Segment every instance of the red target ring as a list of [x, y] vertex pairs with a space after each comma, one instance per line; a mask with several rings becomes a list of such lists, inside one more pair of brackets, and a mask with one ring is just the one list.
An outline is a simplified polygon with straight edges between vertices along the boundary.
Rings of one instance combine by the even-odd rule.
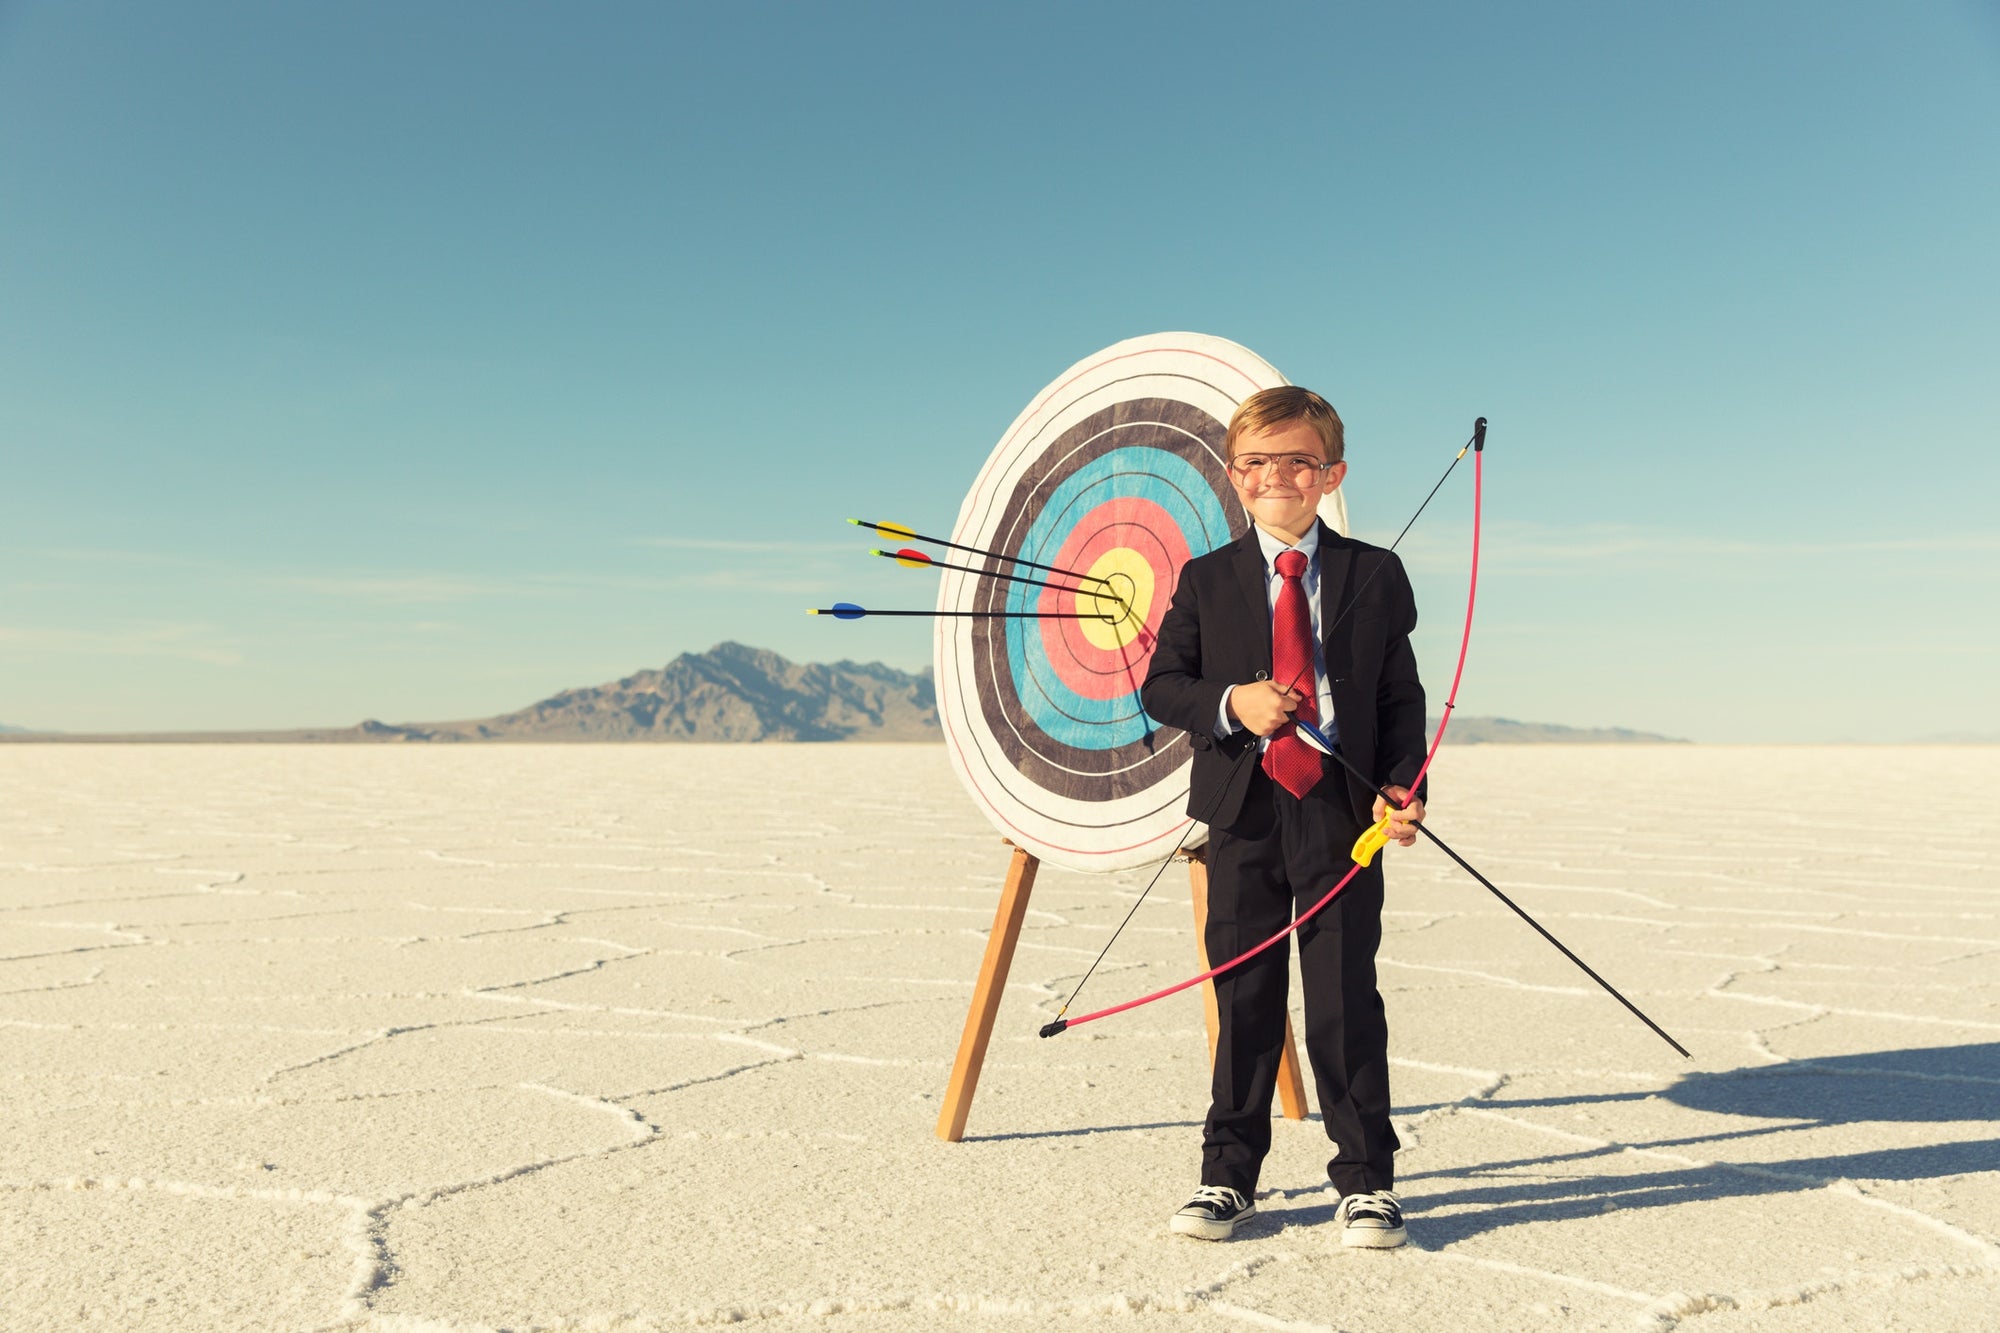
[[[1141, 497], [1125, 497], [1095, 506], [1072, 534], [1051, 564], [1086, 573], [1100, 572], [1112, 585], [1087, 585], [1089, 593], [1046, 590], [1036, 606], [1052, 611], [1117, 616], [1115, 622], [1064, 620], [1040, 621], [1046, 654], [1064, 684], [1084, 698], [1110, 699], [1137, 691], [1180, 569], [1191, 556], [1187, 542], [1160, 506]], [[1113, 602], [1105, 593], [1114, 591], [1125, 603]]]

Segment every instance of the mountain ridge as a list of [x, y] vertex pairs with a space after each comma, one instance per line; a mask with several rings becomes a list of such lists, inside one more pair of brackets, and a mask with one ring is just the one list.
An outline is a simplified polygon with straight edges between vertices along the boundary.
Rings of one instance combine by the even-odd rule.
[[722, 741], [930, 740], [940, 734], [930, 673], [908, 674], [879, 663], [793, 663], [772, 651], [725, 640], [706, 653], [682, 653], [660, 670], [645, 669], [604, 685], [565, 690], [514, 712], [468, 723], [442, 724], [445, 729], [473, 728], [467, 739]]
[[[158, 733], [42, 733], [9, 730], [0, 741], [90, 742], [393, 743], [562, 742], [593, 743], [930, 741], [942, 739], [931, 669], [908, 673], [878, 662], [795, 663], [769, 650], [726, 640], [705, 652], [683, 652], [660, 668], [645, 668], [602, 684], [564, 689], [517, 710], [485, 718], [449, 721], [388, 723], [372, 718], [352, 726], [271, 730]], [[1674, 738], [1622, 728], [1584, 728], [1459, 715], [1449, 734], [1457, 743], [1679, 743]]]

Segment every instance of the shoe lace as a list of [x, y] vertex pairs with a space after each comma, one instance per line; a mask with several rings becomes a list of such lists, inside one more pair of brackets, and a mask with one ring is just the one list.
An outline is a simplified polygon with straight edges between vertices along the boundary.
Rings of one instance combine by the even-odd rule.
[[1392, 1191], [1383, 1190], [1352, 1194], [1343, 1200], [1347, 1211], [1346, 1215], [1351, 1218], [1357, 1214], [1391, 1220], [1400, 1217], [1400, 1200]]
[[1197, 1204], [1218, 1204], [1231, 1211], [1239, 1210], [1247, 1205], [1247, 1201], [1243, 1195], [1232, 1187], [1214, 1186], [1201, 1186], [1196, 1191], [1191, 1202], [1191, 1206]]

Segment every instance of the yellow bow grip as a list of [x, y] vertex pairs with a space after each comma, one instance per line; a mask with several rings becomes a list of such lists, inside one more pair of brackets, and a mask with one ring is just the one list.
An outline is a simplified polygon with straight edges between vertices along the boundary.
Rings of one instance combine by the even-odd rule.
[[1390, 839], [1391, 812], [1385, 812], [1383, 818], [1363, 832], [1353, 845], [1350, 855], [1353, 861], [1364, 867], [1369, 866], [1376, 854], [1384, 848]]

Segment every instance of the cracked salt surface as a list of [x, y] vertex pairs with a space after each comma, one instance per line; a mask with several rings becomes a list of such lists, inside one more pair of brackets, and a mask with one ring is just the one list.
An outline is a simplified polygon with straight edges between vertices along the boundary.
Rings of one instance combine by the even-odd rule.
[[[0, 748], [0, 1328], [307, 1329], [361, 1333], [652, 1329], [726, 1323], [870, 1333], [957, 1324], [992, 1331], [1103, 1323], [1165, 1329], [1949, 1329], [1983, 1327], [2000, 1301], [2000, 834], [1994, 749], [1463, 747], [1440, 756], [1435, 817], [1441, 832], [1697, 1053], [1685, 1064], [1427, 846], [1392, 856], [1383, 958], [1412, 1246], [1380, 1255], [1337, 1246], [1318, 1124], [1278, 1123], [1257, 1220], [1226, 1246], [1171, 1237], [1164, 1220], [1195, 1182], [1207, 1060], [1195, 992], [1047, 1042], [1034, 1036], [1125, 912], [1148, 872], [1100, 878], [1042, 868], [964, 1144], [931, 1135], [1007, 856], [929, 747], [10, 747]], [[1104, 1002], [1182, 978], [1193, 966], [1185, 884], [1168, 875], [1091, 984]], [[1935, 792], [1922, 840], [1884, 826], [1904, 790]], [[1777, 790], [1785, 809], [1750, 828], [1737, 814]]]

